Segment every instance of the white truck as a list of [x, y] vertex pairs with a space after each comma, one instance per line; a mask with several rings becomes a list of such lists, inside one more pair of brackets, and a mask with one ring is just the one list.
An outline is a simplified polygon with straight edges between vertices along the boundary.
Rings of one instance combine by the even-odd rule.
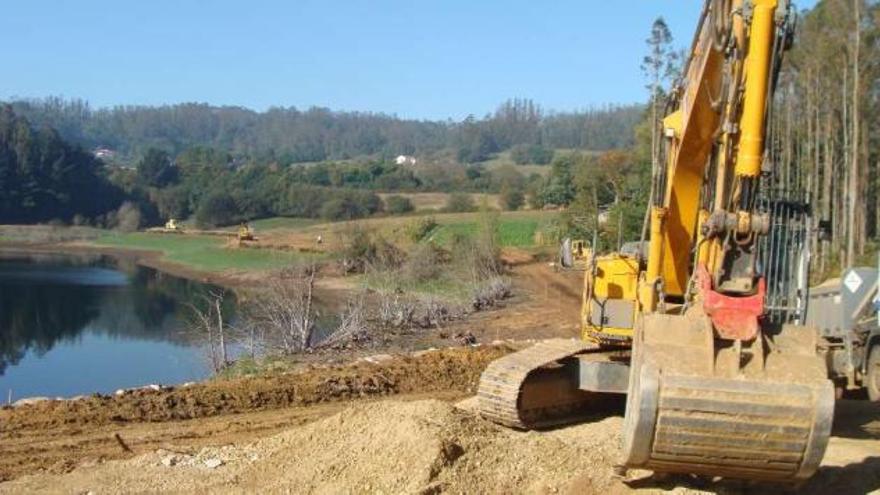
[[810, 289], [806, 323], [819, 329], [822, 337], [820, 344], [825, 348], [829, 375], [840, 392], [865, 390], [870, 401], [880, 401], [880, 326], [877, 321], [880, 308], [880, 298], [878, 294], [878, 268], [859, 267], [846, 270], [840, 278], [828, 280]]

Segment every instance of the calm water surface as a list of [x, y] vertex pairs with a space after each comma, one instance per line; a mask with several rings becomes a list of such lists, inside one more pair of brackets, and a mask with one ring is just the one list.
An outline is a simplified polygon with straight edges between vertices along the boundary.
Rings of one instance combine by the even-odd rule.
[[187, 329], [189, 304], [203, 304], [203, 297], [215, 287], [178, 278], [128, 262], [104, 257], [8, 254], [0, 252], [0, 403], [6, 403], [10, 389], [14, 399], [32, 396], [66, 397], [97, 392], [105, 393], [152, 383], [172, 384], [205, 378], [210, 372], [202, 345]]

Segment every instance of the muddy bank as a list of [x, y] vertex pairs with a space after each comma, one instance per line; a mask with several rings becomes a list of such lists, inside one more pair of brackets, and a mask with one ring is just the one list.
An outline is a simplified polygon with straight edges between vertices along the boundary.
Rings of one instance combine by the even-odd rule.
[[[230, 421], [242, 414], [336, 403], [405, 394], [473, 394], [480, 374], [487, 363], [511, 351], [510, 347], [503, 345], [447, 349], [399, 356], [384, 356], [340, 366], [311, 366], [298, 372], [227, 380], [216, 380], [165, 390], [137, 390], [120, 395], [87, 397], [77, 400], [44, 402], [13, 408], [0, 408], [0, 480], [9, 480], [26, 473], [47, 469], [62, 472], [90, 459], [127, 457], [132, 454], [120, 448], [113, 435], [120, 432], [133, 452], [141, 451], [141, 441], [124, 432], [129, 426], [158, 423], [204, 425], [210, 432], [211, 418], [228, 416]], [[147, 437], [142, 441], [152, 445], [162, 437]], [[59, 442], [68, 447], [58, 449], [50, 447]], [[202, 438], [206, 433], [201, 431], [194, 438]]]

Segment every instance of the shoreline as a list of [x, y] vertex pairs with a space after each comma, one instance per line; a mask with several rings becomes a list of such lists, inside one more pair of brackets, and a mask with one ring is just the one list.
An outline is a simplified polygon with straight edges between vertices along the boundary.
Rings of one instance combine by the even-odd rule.
[[66, 254], [70, 255], [87, 254], [109, 256], [133, 262], [141, 266], [153, 269], [177, 277], [197, 282], [216, 285], [226, 289], [236, 289], [252, 287], [260, 282], [253, 277], [241, 276], [223, 272], [217, 273], [197, 269], [163, 259], [164, 253], [157, 250], [103, 246], [76, 241], [72, 242], [46, 242], [36, 243], [9, 241], [0, 241], [0, 253], [6, 252], [32, 254]]

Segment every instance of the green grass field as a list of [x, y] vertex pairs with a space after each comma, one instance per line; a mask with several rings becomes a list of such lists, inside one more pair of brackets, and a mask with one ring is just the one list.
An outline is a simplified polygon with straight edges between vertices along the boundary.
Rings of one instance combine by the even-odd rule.
[[[142, 232], [124, 234], [105, 232], [93, 241], [96, 245], [128, 249], [148, 250], [162, 252], [164, 260], [207, 272], [276, 270], [310, 261], [326, 260], [332, 254], [317, 254], [265, 248], [261, 249], [238, 249], [225, 247], [228, 239], [222, 236], [166, 234]], [[547, 222], [556, 217], [556, 212], [530, 211], [506, 212], [498, 214], [498, 239], [501, 247], [536, 248], [536, 232]], [[438, 225], [428, 238], [442, 245], [450, 243], [455, 235], [472, 236], [478, 234], [483, 213], [435, 214]], [[290, 232], [321, 233], [340, 224], [326, 224], [311, 219], [275, 217], [256, 221], [251, 224], [259, 237], [260, 232], [279, 231], [282, 236]], [[403, 237], [404, 226], [415, 217], [388, 217], [368, 219], [362, 222], [384, 232], [388, 239], [399, 242]]]
[[[498, 241], [502, 247], [511, 247], [526, 248], [535, 246], [535, 235], [540, 226], [541, 222], [538, 217], [501, 217], [498, 221]], [[446, 245], [456, 236], [472, 237], [478, 233], [480, 226], [479, 219], [476, 220], [442, 224], [437, 227], [428, 238], [441, 245]]]
[[250, 226], [256, 231], [264, 231], [282, 229], [294, 230], [322, 223], [322, 220], [303, 218], [281, 217], [273, 217], [257, 220], [250, 222]]
[[548, 165], [536, 165], [532, 164], [522, 165], [517, 165], [512, 159], [509, 152], [505, 151], [497, 154], [490, 159], [481, 164], [488, 170], [492, 171], [504, 166], [513, 166], [521, 173], [527, 177], [534, 173], [535, 173], [545, 178], [552, 168]]
[[228, 270], [268, 270], [279, 269], [314, 259], [319, 255], [262, 249], [232, 249], [224, 247], [226, 238], [211, 236], [198, 236], [138, 233], [128, 234], [109, 234], [94, 241], [97, 245], [131, 249], [149, 250], [162, 252], [164, 260], [188, 266], [198, 270], [213, 272], [220, 272]]

